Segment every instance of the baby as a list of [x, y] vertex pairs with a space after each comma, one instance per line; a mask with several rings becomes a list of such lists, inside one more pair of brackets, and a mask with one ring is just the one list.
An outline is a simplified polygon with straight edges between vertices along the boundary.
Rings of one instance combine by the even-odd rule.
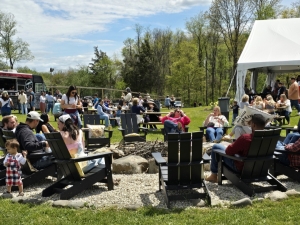
[[17, 140], [16, 139], [6, 140], [5, 146], [7, 150], [7, 154], [5, 158], [3, 163], [6, 168], [6, 179], [7, 193], [11, 194], [11, 190], [12, 186], [18, 186], [19, 190], [19, 195], [17, 196], [24, 196], [22, 179], [21, 176], [21, 165], [24, 165], [26, 162], [27, 151], [22, 151], [22, 154], [18, 152], [19, 144]]

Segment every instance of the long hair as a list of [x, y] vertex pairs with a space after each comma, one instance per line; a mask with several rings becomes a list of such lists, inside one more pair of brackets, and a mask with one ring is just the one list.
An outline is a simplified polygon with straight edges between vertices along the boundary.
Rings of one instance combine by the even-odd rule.
[[79, 128], [73, 123], [72, 119], [67, 119], [64, 124], [64, 126], [62, 130], [62, 131], [66, 131], [69, 132], [69, 137], [73, 139], [73, 140], [77, 140], [77, 136], [79, 135]]
[[35, 131], [36, 129], [36, 133], [40, 133], [41, 130], [42, 132], [42, 125], [44, 125], [49, 122], [48, 114], [46, 113], [42, 113], [40, 117], [43, 121], [44, 122], [40, 121], [39, 122], [39, 123], [36, 128]]
[[9, 99], [9, 96], [7, 92], [3, 92], [2, 95], [2, 99], [5, 101]]
[[[69, 85], [69, 88], [66, 94], [68, 101], [67, 105], [68, 103], [69, 105], [69, 98], [71, 94], [72, 91], [77, 90], [76, 86], [75, 85], [71, 85], [70, 87]], [[78, 97], [78, 93], [76, 92], [75, 96], [74, 94], [75, 102]]]

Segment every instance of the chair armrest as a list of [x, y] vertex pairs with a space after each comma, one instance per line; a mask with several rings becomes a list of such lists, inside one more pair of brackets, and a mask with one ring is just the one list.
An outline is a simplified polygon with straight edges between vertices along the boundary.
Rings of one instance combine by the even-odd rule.
[[161, 153], [157, 152], [153, 152], [152, 155], [155, 160], [155, 161], [157, 165], [162, 164], [166, 164], [166, 160], [162, 157]]
[[93, 154], [86, 156], [75, 158], [71, 158], [70, 161], [78, 162], [85, 161], [86, 161], [99, 158], [104, 157], [109, 157], [114, 153], [110, 152], [104, 152], [106, 153]]
[[228, 155], [222, 151], [214, 150], [214, 152], [222, 156], [223, 157], [229, 158], [234, 160], [243, 162], [246, 158], [247, 159], [246, 157], [242, 157], [238, 156], [240, 157]]
[[29, 159], [40, 158], [44, 156], [49, 156], [53, 155], [53, 153], [41, 152], [37, 152], [35, 153], [31, 153], [27, 155], [28, 160]]
[[275, 151], [280, 153], [287, 154], [300, 155], [300, 152], [293, 152], [283, 149], [275, 149]]
[[123, 138], [125, 135], [125, 129], [121, 128], [118, 128], [119, 131], [121, 131]]
[[109, 134], [109, 138], [111, 138], [113, 134], [113, 130], [106, 130], [105, 128], [104, 132], [107, 132]]
[[199, 127], [200, 131], [203, 131], [208, 128], [205, 126], [201, 126]]
[[211, 159], [211, 157], [206, 153], [205, 153], [202, 158], [203, 158], [204, 161], [210, 161]]
[[148, 131], [148, 128], [140, 127], [138, 128], [140, 133], [141, 131], [145, 133], [146, 135]]

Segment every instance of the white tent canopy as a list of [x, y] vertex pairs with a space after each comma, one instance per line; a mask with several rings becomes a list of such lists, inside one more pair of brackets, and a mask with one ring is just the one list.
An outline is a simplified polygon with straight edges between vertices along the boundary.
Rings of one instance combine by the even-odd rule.
[[[294, 19], [259, 20], [254, 23], [252, 30], [237, 64], [237, 88], [236, 99], [240, 101], [244, 91], [245, 78], [248, 70], [252, 71], [252, 76], [255, 80], [259, 72], [264, 72], [268, 75], [267, 84], [273, 85], [274, 81], [276, 78], [276, 74], [287, 72], [291, 72], [300, 71], [300, 21], [299, 17]], [[251, 87], [255, 90], [256, 87]], [[256, 83], [252, 81], [253, 85]]]

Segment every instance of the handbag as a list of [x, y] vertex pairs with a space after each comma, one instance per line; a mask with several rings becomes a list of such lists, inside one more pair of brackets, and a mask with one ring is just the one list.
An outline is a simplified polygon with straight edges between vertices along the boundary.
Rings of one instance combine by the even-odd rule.
[[207, 127], [214, 127], [215, 125], [215, 123], [211, 122], [210, 121], [207, 125]]

